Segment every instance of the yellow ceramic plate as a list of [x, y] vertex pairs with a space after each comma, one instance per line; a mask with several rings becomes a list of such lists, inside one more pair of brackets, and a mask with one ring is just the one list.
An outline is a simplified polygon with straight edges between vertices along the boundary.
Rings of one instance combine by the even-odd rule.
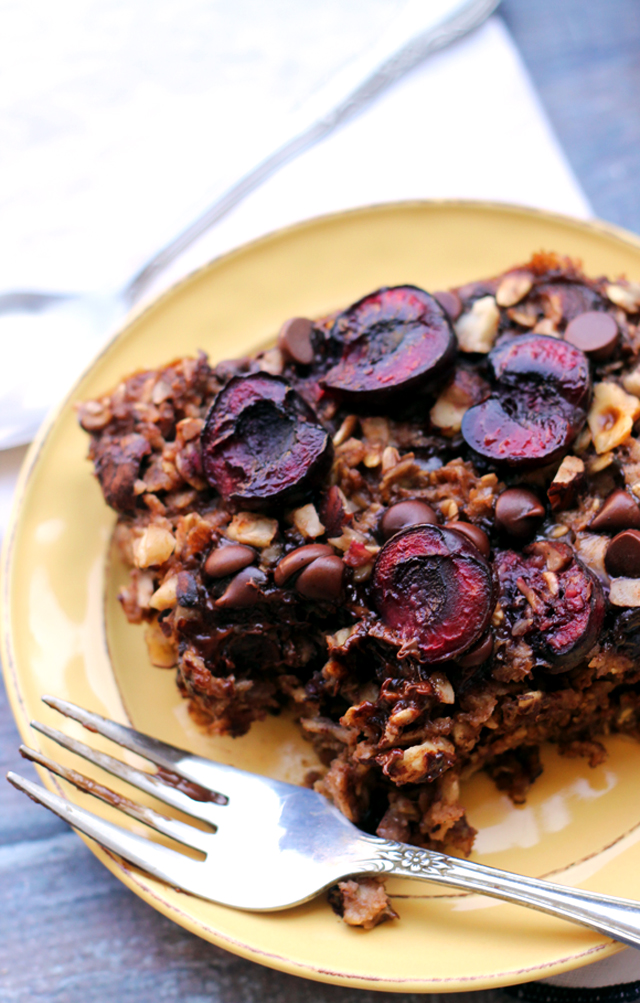
[[[33, 716], [59, 727], [61, 719], [39, 702], [42, 692], [69, 699], [196, 752], [295, 782], [313, 762], [313, 754], [286, 719], [271, 719], [238, 740], [208, 738], [192, 724], [174, 686], [173, 674], [149, 666], [140, 629], [127, 624], [115, 599], [122, 569], [108, 558], [113, 522], [86, 460], [87, 438], [76, 424], [72, 401], [101, 394], [129, 372], [203, 349], [215, 360], [240, 355], [272, 337], [289, 315], [321, 315], [349, 304], [382, 284], [412, 283], [432, 290], [497, 273], [542, 248], [580, 257], [588, 273], [640, 279], [640, 240], [614, 229], [507, 206], [463, 203], [411, 203], [374, 207], [315, 220], [269, 236], [222, 258], [182, 282], [129, 324], [96, 361], [33, 445], [23, 472], [13, 522], [5, 544], [3, 594], [3, 660], [12, 707], [24, 740], [73, 762], [29, 731]], [[92, 847], [109, 869], [151, 905], [195, 933], [238, 954], [285, 971], [323, 981], [404, 992], [469, 990], [532, 980], [600, 959], [619, 948], [598, 935], [525, 909], [410, 881], [388, 883], [401, 919], [368, 932], [348, 928], [332, 913], [324, 897], [280, 915], [241, 913], [179, 893]], [[471, 822], [478, 827], [477, 859], [532, 875], [552, 874], [566, 884], [640, 899], [640, 804], [637, 794], [640, 746], [618, 737], [607, 741], [610, 758], [593, 771], [581, 760], [560, 760], [551, 748], [545, 752], [546, 769], [525, 807], [516, 810], [482, 775], [464, 792]], [[108, 816], [110, 810], [71, 789], [68, 796]], [[260, 819], [247, 838], [259, 853]]]

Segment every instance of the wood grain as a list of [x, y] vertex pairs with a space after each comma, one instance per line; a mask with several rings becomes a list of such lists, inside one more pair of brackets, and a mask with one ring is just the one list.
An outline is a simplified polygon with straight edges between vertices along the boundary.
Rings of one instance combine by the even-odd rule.
[[[268, 970], [199, 940], [145, 905], [109, 874], [62, 822], [4, 783], [0, 789], [0, 1002], [5, 1003], [134, 1003], [176, 1001], [183, 1003], [364, 1003], [438, 1003], [496, 1003], [507, 998], [500, 991], [427, 996], [376, 993], [323, 985]], [[517, 42], [569, 160], [599, 216], [640, 232], [640, 4], [635, 0], [535, 0], [503, 0], [502, 13]], [[33, 776], [32, 769], [17, 754], [19, 739], [3, 693], [0, 702], [0, 766]]]

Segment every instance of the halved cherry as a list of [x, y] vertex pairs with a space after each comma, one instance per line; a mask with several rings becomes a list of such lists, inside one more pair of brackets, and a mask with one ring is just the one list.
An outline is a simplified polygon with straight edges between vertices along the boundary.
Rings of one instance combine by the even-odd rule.
[[553, 388], [560, 397], [576, 408], [585, 409], [589, 403], [591, 392], [591, 381], [589, 364], [584, 352], [568, 342], [549, 336], [537, 335], [515, 337], [496, 346], [489, 355], [489, 362], [494, 378], [502, 387], [535, 389], [540, 387]]
[[374, 633], [400, 648], [399, 657], [411, 655], [422, 662], [436, 663], [455, 658], [464, 652], [482, 636], [488, 626], [494, 607], [494, 589], [490, 565], [473, 544], [459, 533], [432, 525], [420, 525], [399, 532], [382, 547], [375, 564], [372, 579], [372, 598], [385, 629]]
[[566, 342], [551, 337], [531, 335], [510, 339], [495, 348], [489, 355], [489, 363], [497, 384], [493, 394], [485, 401], [468, 409], [462, 420], [461, 432], [467, 444], [479, 454], [495, 462], [508, 464], [518, 468], [533, 468], [547, 464], [561, 457], [574, 440], [584, 424], [591, 391], [589, 364], [583, 352]]
[[303, 494], [320, 481], [330, 466], [332, 455], [331, 439], [312, 409], [282, 378], [263, 373], [257, 373], [244, 377], [234, 377], [218, 395], [208, 414], [202, 434], [203, 469], [206, 479], [224, 498], [251, 508], [263, 508], [275, 502], [291, 500]]
[[346, 399], [376, 401], [419, 384], [452, 362], [456, 352], [456, 341], [448, 316], [436, 299], [421, 289], [410, 285], [381, 289], [367, 296], [339, 315], [334, 324], [332, 336], [345, 344], [341, 358], [326, 374], [321, 381], [322, 386]]
[[605, 610], [605, 602], [601, 584], [594, 574], [579, 560], [567, 544], [542, 542], [527, 548], [525, 554], [509, 550], [498, 552], [494, 561], [500, 585], [500, 604], [510, 630], [517, 624], [517, 636], [529, 644], [548, 672], [553, 674], [568, 671], [582, 661], [597, 641], [603, 625]]
[[520, 469], [533, 468], [544, 465], [560, 458], [577, 435], [574, 411], [555, 395], [544, 391], [526, 392], [514, 392], [506, 394], [496, 394], [484, 402], [469, 409], [463, 417], [461, 431], [466, 443], [479, 454], [497, 463], [504, 463]]

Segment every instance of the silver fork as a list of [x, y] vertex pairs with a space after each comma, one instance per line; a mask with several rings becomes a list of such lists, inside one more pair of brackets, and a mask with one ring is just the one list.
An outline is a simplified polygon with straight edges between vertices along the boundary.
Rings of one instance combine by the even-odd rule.
[[321, 795], [311, 790], [266, 778], [199, 757], [59, 699], [43, 696], [45, 704], [156, 765], [156, 772], [141, 771], [41, 723], [33, 722], [33, 728], [72, 752], [207, 826], [207, 831], [137, 803], [23, 745], [22, 755], [187, 848], [200, 852], [201, 860], [122, 828], [11, 772], [7, 776], [11, 783], [107, 849], [168, 884], [205, 899], [236, 908], [261, 911], [286, 909], [308, 900], [346, 876], [383, 874], [428, 880], [524, 905], [583, 925], [630, 946], [640, 947], [640, 903], [565, 887], [363, 833]]

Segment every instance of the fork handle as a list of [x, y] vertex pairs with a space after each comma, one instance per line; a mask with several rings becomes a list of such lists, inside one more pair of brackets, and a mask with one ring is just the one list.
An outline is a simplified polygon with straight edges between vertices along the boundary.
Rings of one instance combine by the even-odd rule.
[[377, 850], [374, 870], [403, 877], [416, 878], [480, 893], [510, 902], [527, 906], [560, 918], [580, 924], [630, 946], [640, 948], [640, 902], [589, 892], [552, 883], [545, 880], [518, 875], [482, 864], [446, 855], [433, 851], [417, 849], [398, 842], [376, 840]]

